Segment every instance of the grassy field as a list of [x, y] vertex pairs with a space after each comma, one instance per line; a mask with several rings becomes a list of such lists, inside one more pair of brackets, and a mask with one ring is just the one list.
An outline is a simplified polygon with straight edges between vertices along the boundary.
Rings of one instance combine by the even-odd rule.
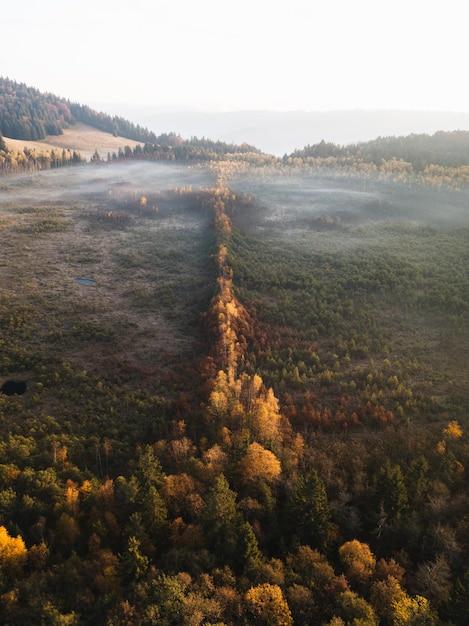
[[[237, 230], [231, 244], [235, 289], [259, 322], [259, 336], [270, 338], [251, 347], [252, 373], [261, 373], [279, 396], [291, 391], [300, 409], [306, 395], [314, 392], [322, 406], [335, 410], [344, 393], [350, 397], [350, 414], [369, 401], [403, 418], [458, 418], [469, 404], [467, 373], [468, 310], [467, 237], [461, 193], [424, 191], [420, 194], [380, 183], [336, 181], [282, 176], [266, 180], [233, 179], [232, 186], [241, 199], [231, 216]], [[190, 362], [209, 352], [201, 342], [199, 321], [215, 290], [213, 216], [198, 205], [193, 192], [213, 184], [210, 171], [167, 165], [116, 165], [45, 173], [4, 179], [0, 223], [2, 242], [0, 277], [5, 322], [11, 315], [13, 332], [4, 341], [3, 375], [18, 375], [22, 370], [35, 382], [38, 372], [24, 363], [61, 358], [100, 377], [109, 369], [124, 369], [136, 385], [141, 371], [151, 392], [173, 394], [173, 388], [187, 389], [194, 385]], [[79, 278], [93, 280], [93, 285], [77, 284]]]
[[107, 158], [107, 153], [118, 152], [119, 148], [123, 148], [126, 146], [133, 148], [140, 143], [133, 140], [121, 137], [115, 137], [109, 134], [82, 123], [76, 123], [75, 125], [63, 130], [63, 135], [49, 136], [40, 142], [4, 138], [8, 149], [16, 151], [20, 151], [25, 148], [34, 149], [38, 151], [46, 151], [52, 148], [78, 151], [84, 159], [90, 160], [96, 149], [102, 158]]

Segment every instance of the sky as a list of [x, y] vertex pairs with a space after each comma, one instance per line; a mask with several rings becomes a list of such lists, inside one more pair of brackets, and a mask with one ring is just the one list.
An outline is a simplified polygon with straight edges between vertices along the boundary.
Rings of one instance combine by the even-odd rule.
[[469, 90], [467, 86], [467, 22], [464, 4], [459, 0], [432, 2], [425, 0], [278, 0], [84, 0], [75, 3], [61, 0], [22, 0], [18, 2], [5, 2], [0, 16], [3, 58], [0, 65], [0, 75], [90, 106], [102, 103], [174, 110], [184, 107], [212, 111], [257, 110], [288, 111], [309, 111], [367, 109], [438, 110], [469, 112]]

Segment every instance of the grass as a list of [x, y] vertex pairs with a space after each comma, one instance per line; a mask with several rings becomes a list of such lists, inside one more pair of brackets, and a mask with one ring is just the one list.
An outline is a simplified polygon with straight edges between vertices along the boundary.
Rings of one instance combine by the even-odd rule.
[[5, 138], [5, 142], [9, 150], [22, 151], [25, 147], [37, 151], [47, 151], [53, 148], [57, 148], [60, 152], [64, 149], [76, 150], [85, 158], [89, 160], [96, 149], [102, 158], [106, 158], [108, 152], [118, 152], [119, 148], [124, 148], [126, 145], [132, 148], [141, 143], [136, 141], [121, 137], [115, 137], [109, 134], [82, 123], [78, 123], [66, 129], [65, 128], [62, 135], [54, 136], [48, 136], [41, 142], [18, 140]]
[[[40, 350], [45, 339], [48, 350], [60, 355], [67, 349], [73, 349], [73, 358], [79, 366], [87, 366], [88, 350], [80, 355], [80, 345], [109, 343], [101, 358], [98, 350], [92, 366], [98, 369], [100, 360], [112, 353], [113, 358], [131, 358], [146, 366], [158, 361], [159, 353], [181, 353], [193, 342], [193, 323], [210, 295], [206, 288], [210, 284], [209, 241], [207, 237], [208, 216], [202, 216], [199, 231], [194, 236], [193, 213], [187, 227], [184, 212], [178, 217], [161, 215], [156, 219], [133, 215], [131, 221], [121, 228], [103, 228], [95, 218], [97, 212], [106, 213], [107, 196], [103, 196], [99, 203], [83, 200], [78, 204], [61, 203], [38, 205], [17, 201], [1, 208], [2, 252], [0, 259], [0, 279], [4, 293], [12, 296], [19, 311], [25, 302], [31, 309], [30, 330], [26, 338], [29, 351]], [[93, 286], [76, 285], [75, 278], [84, 276], [97, 281]]]
[[[190, 195], [165, 191], [164, 182], [184, 181], [182, 168], [154, 169], [160, 189], [146, 191], [154, 172], [149, 167], [144, 181], [135, 182], [145, 170], [104, 167], [97, 178], [94, 168], [77, 170], [75, 184], [71, 173], [32, 178], [28, 186], [23, 179], [11, 180], [0, 209], [0, 275], [1, 375], [20, 374], [38, 386], [30, 411], [35, 414], [62, 415], [70, 430], [78, 419], [90, 422], [86, 412], [94, 412], [91, 398], [82, 398], [104, 380], [109, 387], [97, 413], [113, 415], [109, 428], [120, 432], [123, 406], [139, 414], [138, 437], [148, 425], [152, 397], [174, 398], [181, 391], [192, 393], [198, 382], [194, 363], [208, 352], [198, 324], [216, 288], [212, 216]], [[308, 392], [316, 395], [319, 404], [332, 409], [346, 395], [353, 407], [371, 402], [393, 411], [402, 419], [435, 420], [461, 419], [469, 407], [466, 346], [468, 341], [467, 230], [381, 219], [369, 219], [325, 229], [323, 225], [299, 220], [297, 227], [284, 229], [280, 220], [269, 220], [269, 205], [257, 206], [255, 199], [236, 208], [232, 216], [237, 231], [229, 247], [235, 288], [257, 321], [258, 336], [250, 349], [246, 366], [259, 373], [280, 399], [289, 390], [300, 407]], [[142, 210], [138, 201], [143, 191], [159, 211]], [[186, 170], [189, 180], [204, 180], [200, 172]], [[95, 280], [91, 286], [76, 284], [77, 277]], [[137, 402], [133, 394], [142, 389], [145, 397]], [[34, 203], [32, 199], [40, 191], [45, 199]], [[57, 185], [67, 190], [64, 198], [57, 191]], [[288, 218], [291, 227], [296, 208]]]

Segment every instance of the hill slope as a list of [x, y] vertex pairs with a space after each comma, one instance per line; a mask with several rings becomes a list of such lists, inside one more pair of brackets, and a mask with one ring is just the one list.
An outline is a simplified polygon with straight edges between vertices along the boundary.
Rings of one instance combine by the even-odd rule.
[[[49, 159], [48, 152], [54, 149], [61, 154], [52, 159], [54, 166], [69, 164], [71, 157], [61, 158], [62, 150], [76, 152], [79, 161], [82, 156], [89, 160], [96, 151], [102, 159], [111, 156], [113, 160], [121, 157], [154, 160], [205, 160], [231, 153], [260, 152], [255, 148], [247, 144], [237, 145], [193, 137], [187, 141], [172, 132], [157, 135], [153, 132], [132, 123], [121, 117], [98, 112], [85, 105], [74, 103], [49, 93], [41, 93], [36, 89], [0, 76], [0, 150], [11, 150], [22, 154], [24, 150], [42, 153], [41, 157], [48, 167]], [[6, 155], [1, 167], [5, 173], [18, 170], [18, 157], [23, 169], [37, 168], [40, 154], [35, 154], [31, 161], [30, 154]], [[4, 146], [2, 137], [8, 138]]]
[[74, 103], [49, 93], [45, 94], [36, 89], [0, 76], [0, 131], [2, 135], [15, 139], [34, 141], [42, 140], [49, 135], [62, 135], [64, 130], [80, 122], [85, 123], [97, 129], [111, 134], [115, 136], [120, 136], [137, 141], [156, 141], [155, 134], [120, 117], [112, 117], [104, 113], [97, 112], [85, 105]]
[[52, 147], [61, 150], [75, 150], [79, 152], [83, 158], [90, 159], [96, 150], [104, 159], [108, 152], [116, 152], [121, 148], [128, 146], [133, 148], [141, 143], [139, 142], [122, 137], [113, 135], [83, 123], [76, 123], [72, 127], [64, 129], [61, 135], [49, 135], [40, 141], [25, 141], [21, 139], [17, 139], [5, 138], [5, 142], [8, 149], [16, 151], [20, 151], [26, 148], [33, 150], [42, 151], [48, 150]]

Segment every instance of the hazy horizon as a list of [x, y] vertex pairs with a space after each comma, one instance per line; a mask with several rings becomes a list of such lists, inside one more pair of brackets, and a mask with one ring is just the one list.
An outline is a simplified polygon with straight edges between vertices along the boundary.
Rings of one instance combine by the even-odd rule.
[[226, 3], [222, 10], [216, 0], [201, 0], [198, 4], [185, 0], [135, 0], [131, 3], [115, 0], [82, 0], [79, 8], [56, 0], [41, 3], [25, 0], [20, 4], [8, 3], [2, 14], [5, 49], [11, 51], [2, 62], [1, 75], [71, 100], [87, 104], [107, 102], [114, 107], [133, 106], [168, 107], [173, 111], [188, 107], [206, 111], [253, 111], [421, 110], [469, 112], [469, 94], [465, 85], [465, 20], [457, 1], [449, 0], [443, 9], [419, 1], [410, 3], [398, 0], [391, 5], [378, 5], [370, 0], [336, 0], [321, 4], [292, 0], [287, 8], [266, 1]]
[[285, 112], [261, 110], [219, 111], [205, 111], [201, 109], [171, 109], [133, 105], [114, 106], [103, 103], [93, 103], [99, 110], [121, 116], [158, 134], [175, 133], [186, 139], [193, 137], [203, 137], [235, 144], [247, 143], [267, 153], [281, 156], [323, 140], [340, 145], [347, 145], [370, 140], [385, 136], [403, 136], [411, 134], [433, 134], [438, 131], [469, 130], [469, 113], [385, 110], [313, 111], [295, 111]]

